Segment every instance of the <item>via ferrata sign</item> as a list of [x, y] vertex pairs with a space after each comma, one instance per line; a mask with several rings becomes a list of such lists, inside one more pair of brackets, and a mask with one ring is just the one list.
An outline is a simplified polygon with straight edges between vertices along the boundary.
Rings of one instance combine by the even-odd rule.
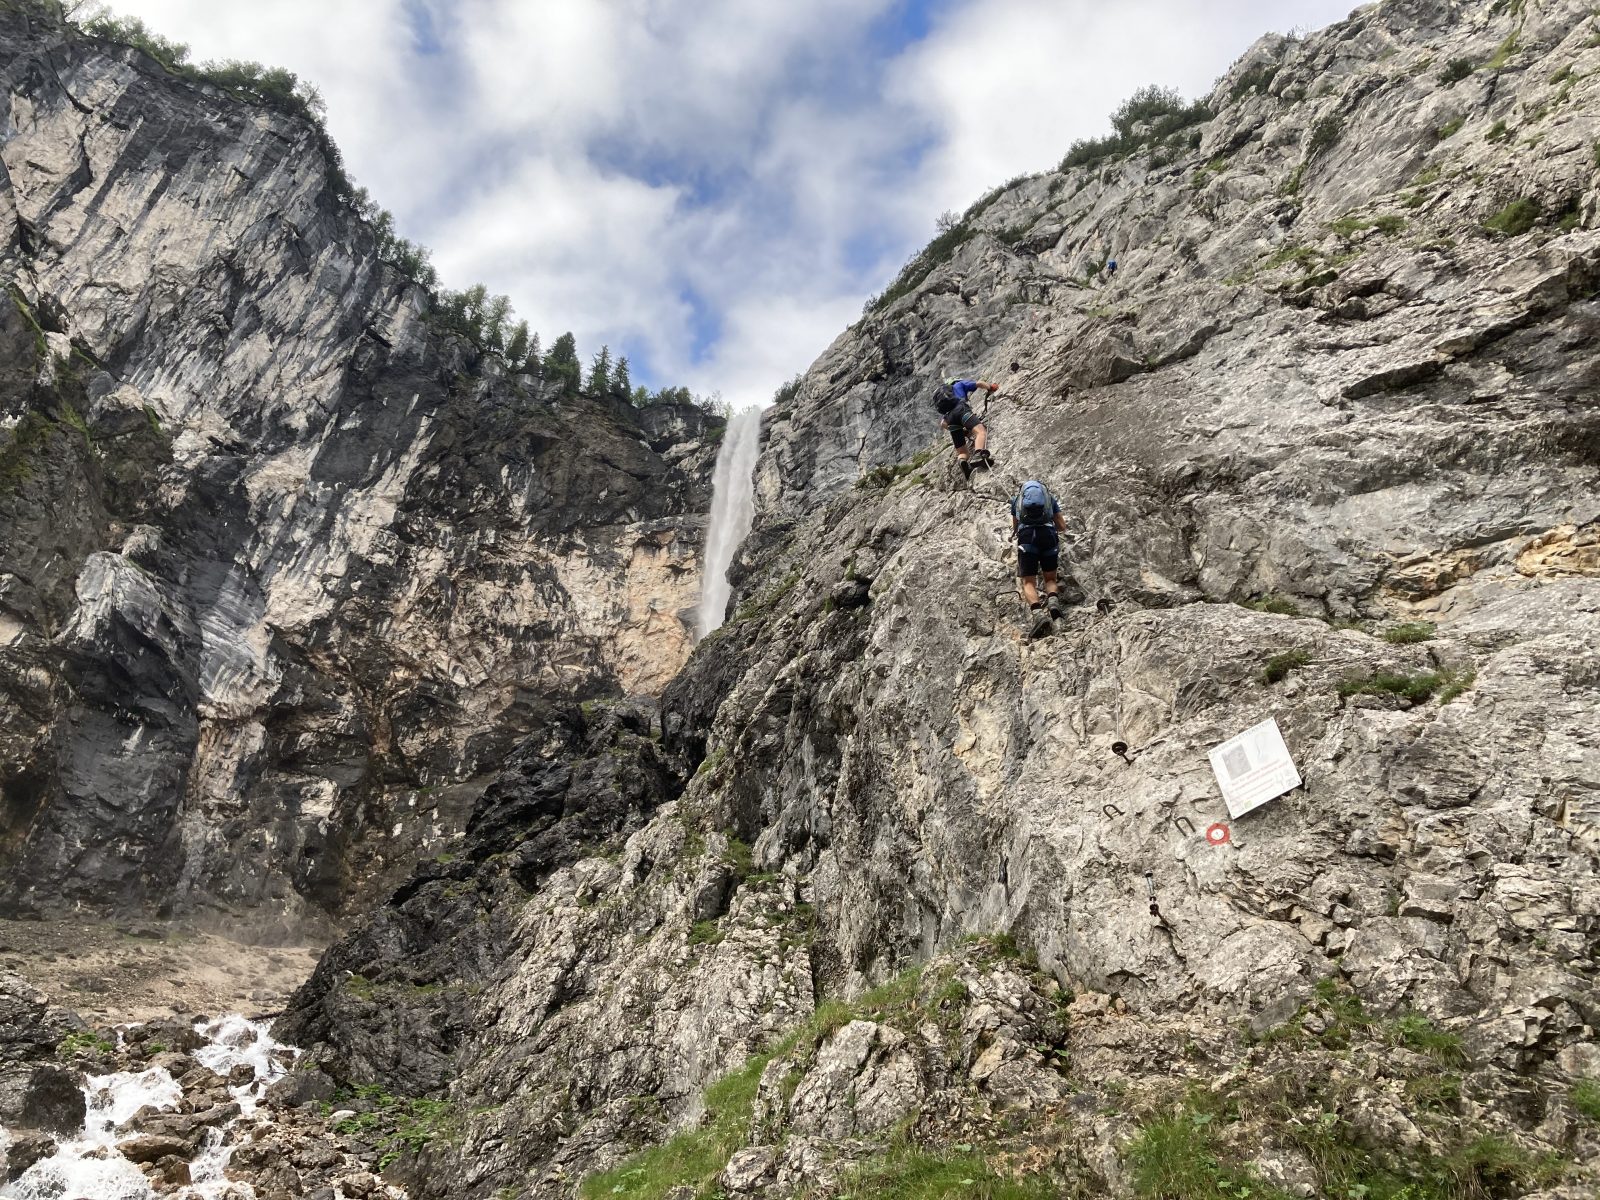
[[1237, 818], [1301, 785], [1302, 781], [1274, 717], [1269, 719], [1211, 750], [1209, 757], [1231, 818]]

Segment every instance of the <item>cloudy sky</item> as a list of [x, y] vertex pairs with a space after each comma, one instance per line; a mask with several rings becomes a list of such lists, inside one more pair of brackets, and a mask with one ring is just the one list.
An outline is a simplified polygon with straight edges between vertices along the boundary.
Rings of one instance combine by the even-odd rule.
[[447, 287], [481, 282], [506, 295], [546, 341], [570, 328], [586, 358], [604, 342], [632, 359], [635, 381], [720, 392], [736, 404], [764, 402], [777, 384], [805, 367], [934, 232], [934, 219], [1014, 175], [1053, 167], [1073, 139], [1108, 132], [1107, 114], [1134, 88], [1156, 82], [1198, 96], [1263, 32], [1318, 28], [1345, 15], [1354, 0], [257, 0], [113, 0], [113, 9], [191, 46], [196, 59], [240, 57], [288, 67], [321, 88], [352, 176], [395, 214], [401, 233], [430, 247]]

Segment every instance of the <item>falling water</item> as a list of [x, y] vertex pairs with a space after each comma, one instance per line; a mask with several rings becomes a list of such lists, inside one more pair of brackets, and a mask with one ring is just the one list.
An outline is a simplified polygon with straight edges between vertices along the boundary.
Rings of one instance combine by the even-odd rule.
[[749, 407], [732, 415], [718, 453], [713, 479], [713, 499], [708, 528], [701, 597], [698, 609], [698, 637], [704, 637], [723, 624], [730, 591], [727, 571], [734, 554], [750, 529], [753, 516], [753, 473], [758, 453], [761, 416], [759, 408]]
[[[10, 1183], [0, 1182], [0, 1196], [12, 1200], [49, 1200], [83, 1197], [93, 1200], [156, 1200], [156, 1194], [140, 1170], [117, 1151], [117, 1142], [131, 1135], [123, 1124], [146, 1106], [163, 1111], [177, 1111], [183, 1091], [166, 1068], [152, 1067], [147, 1070], [86, 1077], [84, 1089], [87, 1109], [84, 1129], [78, 1137], [59, 1143], [55, 1154], [36, 1163]], [[299, 1053], [272, 1040], [266, 1023], [231, 1015], [214, 1022], [196, 1024], [196, 1031], [208, 1041], [192, 1055], [200, 1063], [226, 1078], [237, 1064], [249, 1063], [253, 1077], [228, 1089], [240, 1108], [240, 1118], [232, 1118], [226, 1127], [207, 1129], [198, 1155], [191, 1162], [191, 1184], [176, 1191], [177, 1200], [214, 1200], [255, 1195], [251, 1185], [227, 1181], [225, 1170], [234, 1147], [227, 1138], [234, 1123], [255, 1113], [269, 1084], [286, 1072], [284, 1061]]]

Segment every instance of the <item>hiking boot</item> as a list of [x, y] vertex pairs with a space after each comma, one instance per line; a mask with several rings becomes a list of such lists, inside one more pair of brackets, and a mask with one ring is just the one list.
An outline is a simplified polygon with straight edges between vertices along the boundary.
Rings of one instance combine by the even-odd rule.
[[988, 469], [991, 465], [991, 458], [988, 450], [980, 450], [974, 452], [972, 456], [972, 463], [973, 469], [981, 468]]
[[1048, 608], [1050, 615], [1053, 619], [1061, 619], [1063, 608], [1059, 595], [1051, 593], [1048, 597]]
[[964, 479], [970, 479], [974, 466], [972, 462], [968, 459], [960, 459], [959, 465]]

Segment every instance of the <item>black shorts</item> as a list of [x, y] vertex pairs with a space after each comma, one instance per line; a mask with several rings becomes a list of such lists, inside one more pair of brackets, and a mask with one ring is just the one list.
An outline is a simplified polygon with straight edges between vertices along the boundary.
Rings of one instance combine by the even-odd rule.
[[969, 435], [974, 433], [983, 423], [982, 419], [968, 407], [963, 406], [947, 415], [944, 419], [955, 447], [959, 450], [966, 445]]
[[1055, 528], [1042, 528], [1023, 526], [1018, 529], [1018, 578], [1031, 578], [1042, 573], [1056, 573], [1059, 566], [1059, 540]]

